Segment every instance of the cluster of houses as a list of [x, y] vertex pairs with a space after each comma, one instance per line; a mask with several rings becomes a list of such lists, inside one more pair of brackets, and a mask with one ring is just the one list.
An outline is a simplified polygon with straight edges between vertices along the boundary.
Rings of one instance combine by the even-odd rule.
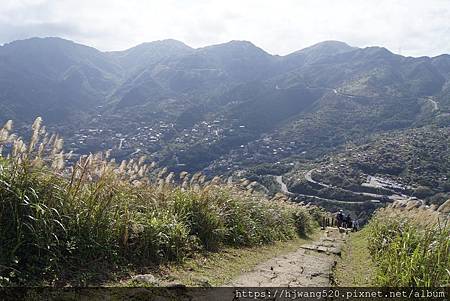
[[76, 154], [82, 154], [99, 151], [107, 149], [111, 149], [116, 158], [124, 158], [133, 154], [142, 152], [154, 158], [160, 157], [159, 152], [169, 143], [181, 146], [176, 150], [183, 153], [190, 146], [196, 144], [210, 145], [228, 136], [237, 135], [241, 132], [246, 130], [246, 126], [235, 122], [230, 124], [225, 125], [222, 119], [215, 119], [210, 121], [204, 120], [199, 122], [188, 128], [178, 129], [174, 123], [161, 120], [156, 120], [149, 122], [130, 122], [123, 125], [115, 124], [113, 120], [92, 123], [87, 127], [78, 129], [74, 134], [67, 135], [66, 146]]
[[285, 141], [266, 135], [261, 138], [242, 145], [224, 156], [213, 162], [210, 167], [206, 172], [218, 173], [219, 172], [225, 172], [242, 168], [242, 166], [252, 166], [263, 163], [271, 163], [275, 164], [290, 156], [297, 155], [304, 155], [308, 152], [301, 149], [297, 142], [293, 141]]

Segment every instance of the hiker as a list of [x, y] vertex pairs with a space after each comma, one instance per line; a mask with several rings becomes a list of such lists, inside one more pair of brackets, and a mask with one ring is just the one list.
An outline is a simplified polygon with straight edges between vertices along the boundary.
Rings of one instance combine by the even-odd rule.
[[336, 216], [336, 221], [338, 229], [339, 228], [343, 226], [344, 220], [344, 215], [342, 210], [339, 210], [339, 211]]
[[352, 228], [352, 232], [357, 232], [359, 229], [359, 224], [358, 220], [354, 220], [353, 223]]
[[345, 219], [345, 228], [352, 228], [352, 219], [350, 215], [351, 214], [348, 214]]

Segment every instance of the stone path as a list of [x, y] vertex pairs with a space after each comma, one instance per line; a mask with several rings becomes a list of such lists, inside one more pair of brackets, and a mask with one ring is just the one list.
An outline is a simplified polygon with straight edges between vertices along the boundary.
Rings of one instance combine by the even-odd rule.
[[256, 266], [254, 270], [241, 275], [230, 283], [227, 286], [242, 287], [282, 287], [305, 286], [317, 286], [324, 287], [332, 285], [332, 270], [336, 263], [336, 259], [340, 254], [347, 235], [346, 233], [342, 233], [336, 228], [330, 228], [323, 231], [321, 238], [307, 245], [304, 245], [294, 252], [273, 258]]

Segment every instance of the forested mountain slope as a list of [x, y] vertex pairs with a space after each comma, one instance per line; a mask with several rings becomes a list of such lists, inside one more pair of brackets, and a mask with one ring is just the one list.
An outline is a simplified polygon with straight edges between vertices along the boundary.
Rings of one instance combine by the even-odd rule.
[[272, 55], [246, 41], [236, 41], [195, 49], [175, 40], [165, 40], [142, 44], [124, 51], [105, 52], [58, 38], [35, 38], [10, 43], [0, 47], [0, 122], [13, 119], [20, 124], [29, 122], [39, 115], [66, 137], [68, 147], [76, 154], [111, 148], [118, 160], [137, 153], [149, 155], [155, 160], [174, 169], [202, 170], [211, 174], [226, 173], [262, 163], [303, 158], [316, 158], [340, 147], [349, 141], [360, 142], [372, 134], [433, 124], [440, 127], [449, 125], [450, 87], [450, 56], [412, 58], [400, 56], [380, 47], [355, 48], [338, 41], [326, 41], [285, 56]]

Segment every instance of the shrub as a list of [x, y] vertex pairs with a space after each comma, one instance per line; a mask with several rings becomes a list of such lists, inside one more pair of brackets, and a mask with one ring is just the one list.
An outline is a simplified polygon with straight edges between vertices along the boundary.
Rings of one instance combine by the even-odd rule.
[[215, 250], [219, 248], [224, 239], [226, 230], [220, 204], [223, 199], [220, 199], [220, 196], [204, 191], [200, 194], [196, 193], [192, 191], [188, 192], [177, 191], [174, 195], [173, 205], [174, 207], [174, 213], [178, 214], [183, 217], [184, 221], [188, 224], [191, 235], [196, 235], [200, 240], [206, 250]]
[[134, 219], [131, 230], [127, 251], [131, 258], [146, 262], [159, 262], [165, 260], [182, 260], [192, 246], [188, 228], [183, 222], [179, 221], [175, 215], [168, 214], [164, 212], [152, 212], [149, 214], [144, 214]]
[[303, 236], [303, 237], [310, 233], [312, 230], [312, 220], [311, 215], [305, 210], [307, 209], [299, 208], [298, 209], [294, 211], [293, 215], [296, 228], [298, 235]]

